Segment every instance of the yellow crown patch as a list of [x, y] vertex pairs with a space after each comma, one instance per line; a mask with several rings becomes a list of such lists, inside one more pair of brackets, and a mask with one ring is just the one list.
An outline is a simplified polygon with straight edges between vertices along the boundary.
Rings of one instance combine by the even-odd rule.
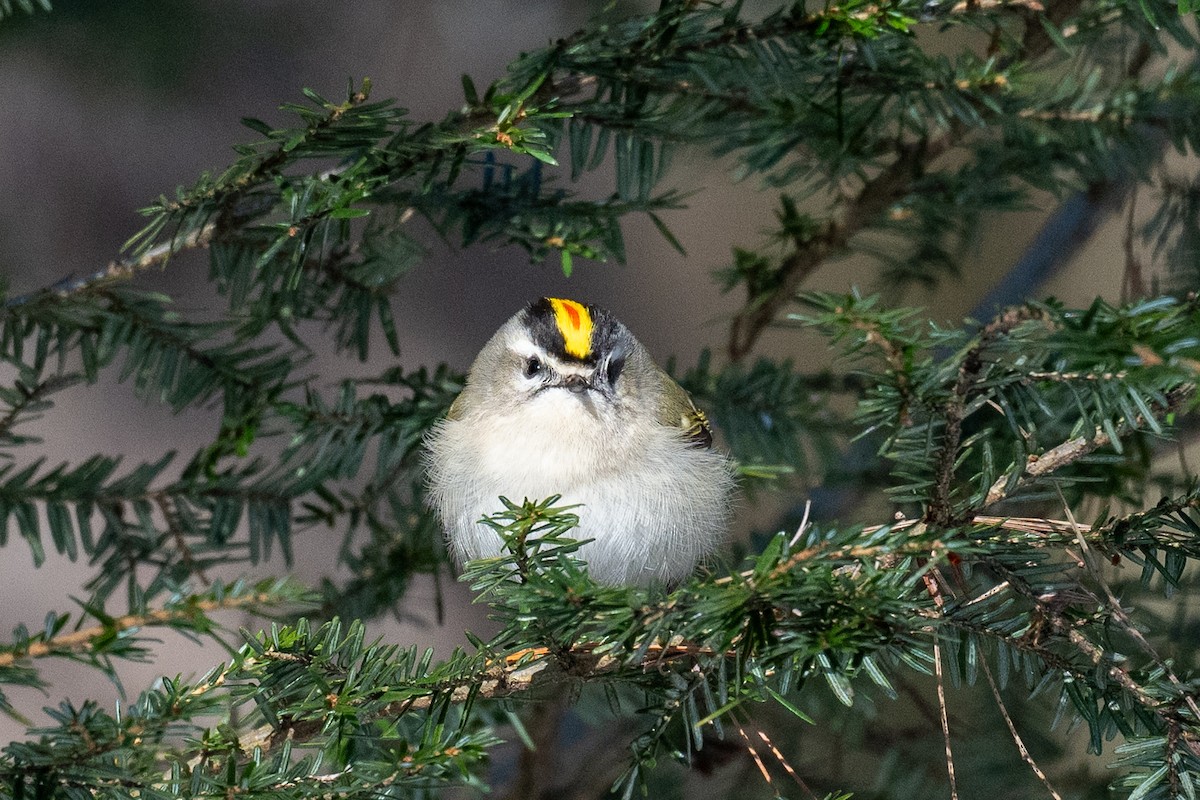
[[563, 337], [565, 352], [578, 359], [585, 359], [590, 355], [592, 346], [593, 319], [585, 306], [575, 301], [557, 298], [548, 298], [554, 312], [556, 324]]

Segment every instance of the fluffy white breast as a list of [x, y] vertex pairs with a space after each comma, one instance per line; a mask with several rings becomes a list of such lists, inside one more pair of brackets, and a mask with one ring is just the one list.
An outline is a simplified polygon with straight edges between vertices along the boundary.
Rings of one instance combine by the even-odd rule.
[[500, 495], [516, 502], [561, 494], [564, 504], [582, 504], [576, 538], [595, 539], [579, 551], [596, 581], [615, 584], [680, 581], [718, 544], [726, 528], [732, 479], [726, 458], [715, 451], [693, 447], [674, 429], [649, 420], [635, 425], [620, 424], [602, 398], [552, 388], [510, 409], [492, 409], [486, 422], [471, 415], [441, 423], [429, 439], [431, 501], [446, 528], [457, 561], [500, 554], [501, 539], [478, 520], [501, 510]]

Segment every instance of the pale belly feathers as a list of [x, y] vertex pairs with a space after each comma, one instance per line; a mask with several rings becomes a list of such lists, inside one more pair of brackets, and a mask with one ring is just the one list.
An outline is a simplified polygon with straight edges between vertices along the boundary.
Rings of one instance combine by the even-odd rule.
[[578, 552], [596, 581], [612, 584], [674, 583], [691, 573], [694, 565], [718, 545], [727, 525], [729, 492], [732, 480], [726, 458], [716, 451], [693, 446], [677, 429], [653, 423], [617, 430], [592, 406], [586, 415], [570, 405], [591, 402], [565, 391], [556, 391], [537, 407], [491, 415], [486, 425], [469, 419], [445, 421], [433, 437], [432, 447], [453, 447], [457, 454], [469, 453], [431, 474], [431, 497], [446, 527], [458, 562], [501, 554], [501, 537], [478, 520], [503, 509], [499, 496], [518, 502], [562, 495], [561, 505], [578, 505], [579, 526], [569, 535], [592, 540]]

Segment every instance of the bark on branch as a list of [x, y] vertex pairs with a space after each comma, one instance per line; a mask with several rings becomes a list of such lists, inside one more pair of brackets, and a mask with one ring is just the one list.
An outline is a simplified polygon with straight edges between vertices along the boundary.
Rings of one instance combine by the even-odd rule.
[[[1030, 456], [1027, 463], [1019, 467], [1019, 476], [1014, 480], [1013, 473], [1006, 474], [995, 481], [986, 496], [981, 508], [987, 508], [1007, 498], [1014, 492], [1076, 461], [1097, 449], [1112, 444], [1112, 437], [1099, 426], [1091, 436], [1079, 436], [1064, 442], [1037, 456]], [[1185, 385], [1168, 394], [1168, 402], [1156, 415], [1159, 419], [1181, 409], [1194, 392], [1195, 385]], [[1127, 433], [1130, 426], [1123, 422], [1118, 425], [1118, 434]], [[1142, 426], [1147, 420], [1140, 415], [1135, 419], [1136, 427]]]
[[256, 593], [250, 595], [203, 601], [176, 608], [157, 609], [141, 614], [130, 614], [114, 618], [108, 623], [61, 634], [42, 641], [35, 641], [23, 647], [18, 647], [0, 653], [0, 668], [9, 667], [22, 660], [84, 652], [92, 649], [95, 643], [116, 633], [144, 627], [166, 627], [178, 622], [194, 619], [201, 615], [216, 611], [244, 608], [276, 602], [276, 598], [266, 594]]

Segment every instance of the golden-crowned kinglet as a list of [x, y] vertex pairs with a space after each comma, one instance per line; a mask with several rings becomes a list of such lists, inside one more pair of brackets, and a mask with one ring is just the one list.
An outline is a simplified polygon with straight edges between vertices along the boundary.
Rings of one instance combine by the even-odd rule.
[[561, 495], [564, 504], [581, 504], [575, 538], [592, 540], [578, 551], [595, 580], [608, 584], [678, 583], [722, 540], [728, 522], [733, 481], [729, 459], [712, 447], [712, 433], [704, 416], [693, 404], [685, 391], [656, 365], [643, 345], [607, 310], [565, 299], [540, 298], [509, 319], [484, 346], [471, 368], [463, 391], [427, 439], [430, 500], [444, 527], [457, 562], [500, 554], [503, 541], [479, 520], [502, 509], [500, 495], [515, 501]]

